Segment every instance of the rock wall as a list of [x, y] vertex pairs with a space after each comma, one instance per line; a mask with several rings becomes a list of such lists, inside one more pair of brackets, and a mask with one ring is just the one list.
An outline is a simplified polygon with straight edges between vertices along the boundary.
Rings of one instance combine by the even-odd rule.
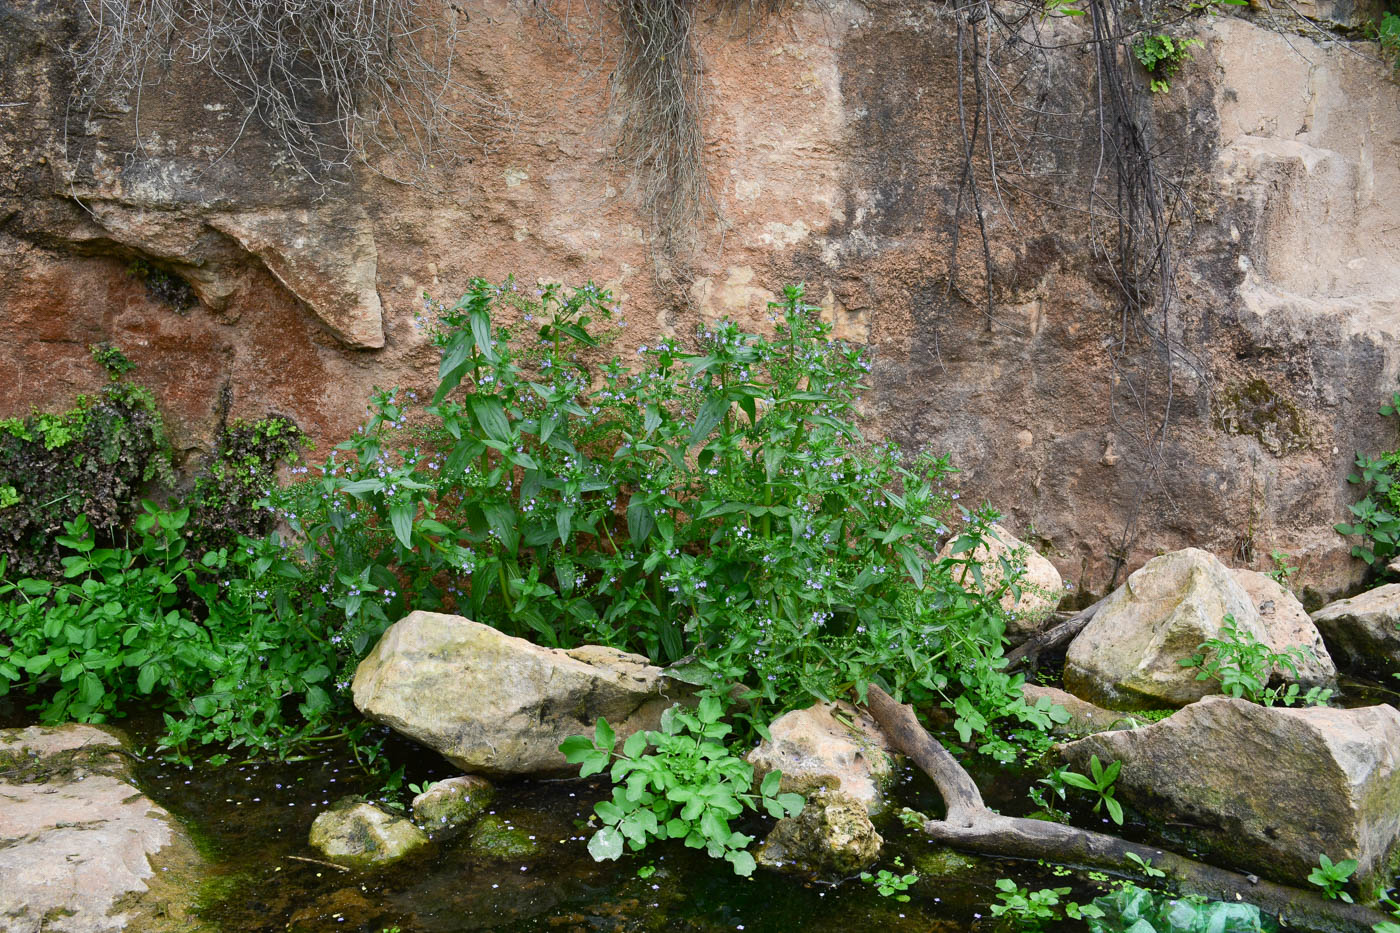
[[[613, 154], [618, 122], [609, 102], [614, 26], [574, 9], [575, 38], [509, 0], [427, 5], [429, 16], [462, 29], [471, 84], [503, 101], [511, 115], [484, 145], [436, 168], [431, 186], [405, 187], [367, 170], [325, 190], [296, 172], [221, 84], [177, 69], [143, 91], [139, 107], [115, 104], [78, 121], [67, 109], [75, 11], [57, 0], [16, 0], [0, 9], [0, 246], [11, 259], [0, 270], [0, 416], [63, 404], [101, 382], [86, 345], [108, 339], [127, 350], [170, 413], [178, 447], [189, 458], [206, 448], [225, 402], [233, 416], [291, 415], [326, 447], [354, 429], [373, 385], [431, 386], [437, 356], [415, 324], [423, 292], [454, 298], [472, 276], [600, 282], [617, 292], [638, 344], [724, 314], [761, 328], [765, 303], [787, 282], [804, 281], [845, 338], [872, 346], [871, 432], [954, 454], [968, 498], [989, 499], [1083, 591], [1102, 591], [1154, 554], [1191, 544], [1260, 567], [1273, 547], [1302, 558], [1304, 581], [1327, 593], [1347, 587], [1362, 571], [1331, 527], [1355, 496], [1344, 480], [1353, 452], [1392, 446], [1394, 430], [1374, 413], [1400, 373], [1400, 241], [1389, 235], [1400, 215], [1388, 196], [1400, 172], [1400, 91], [1383, 62], [1319, 38], [1307, 23], [1273, 27], [1255, 13], [1195, 21], [1203, 45], [1154, 106], [1154, 143], [1183, 196], [1174, 213], [1181, 258], [1173, 334], [1184, 352], [1169, 359], [1123, 330], [1116, 289], [1085, 222], [1085, 185], [1101, 154], [1083, 114], [1092, 63], [1069, 23], [1053, 24], [1065, 47], [1024, 77], [1029, 101], [1065, 132], [1033, 140], [986, 209], [996, 301], [990, 312], [976, 299], [985, 284], [975, 226], [960, 229], [958, 291], [947, 288], [961, 175], [956, 30], [944, 7], [884, 0], [804, 2], [757, 24], [701, 9], [707, 171], [719, 219], [697, 232], [700, 246], [676, 285], [658, 285], [641, 198]], [[129, 269], [134, 259], [185, 278], [200, 301], [184, 312], [153, 298]], [[1162, 440], [1154, 428], [1168, 400], [1172, 417]]]

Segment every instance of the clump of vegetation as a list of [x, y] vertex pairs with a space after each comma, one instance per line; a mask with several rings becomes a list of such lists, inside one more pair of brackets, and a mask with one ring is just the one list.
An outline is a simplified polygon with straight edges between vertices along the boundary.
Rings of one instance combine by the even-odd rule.
[[[107, 528], [74, 512], [34, 533], [68, 581], [55, 585], [21, 575], [4, 589], [9, 684], [33, 692], [47, 719], [110, 717], [134, 697], [168, 710], [166, 745], [179, 751], [204, 742], [239, 743], [269, 753], [290, 754], [348, 713], [348, 672], [388, 624], [413, 609], [452, 609], [552, 647], [597, 642], [644, 653], [715, 698], [742, 684], [737, 721], [756, 731], [783, 709], [883, 686], [901, 698], [948, 707], [961, 740], [1000, 761], [1043, 749], [1055, 708], [1028, 704], [1003, 666], [1002, 595], [1018, 592], [1022, 569], [1006, 560], [989, 592], [957, 585], [996, 513], [959, 509], [949, 461], [865, 441], [853, 414], [867, 364], [860, 351], [836, 342], [796, 288], [774, 307], [774, 336], [746, 334], [727, 321], [700, 331], [690, 346], [672, 338], [640, 349], [635, 364], [604, 358], [597, 324], [619, 316], [610, 296], [595, 287], [544, 287], [532, 295], [479, 280], [452, 306], [429, 305], [442, 361], [434, 397], [378, 391], [368, 421], [311, 477], [271, 490], [275, 462], [294, 457], [304, 438], [285, 418], [230, 426], [208, 475], [184, 503], [111, 517]], [[72, 421], [16, 423], [32, 450], [68, 448], [86, 436], [101, 403], [88, 403]], [[31, 501], [30, 470], [6, 471], [22, 506]], [[140, 398], [150, 419], [155, 408], [134, 389], [112, 389], [118, 398]], [[522, 324], [501, 327], [492, 316], [505, 307]], [[950, 559], [932, 558], [948, 538], [957, 538]], [[133, 478], [119, 501], [138, 502]], [[662, 731], [660, 743], [686, 738]]]
[[598, 720], [594, 737], [572, 736], [559, 747], [570, 763], [579, 764], [581, 778], [607, 770], [615, 786], [611, 798], [595, 804], [595, 813], [603, 825], [590, 839], [588, 849], [596, 860], [617, 859], [626, 847], [638, 852], [652, 840], [679, 839], [691, 848], [704, 848], [711, 857], [727, 859], [737, 875], [748, 876], [757, 867], [747, 848], [753, 837], [731, 829], [729, 821], [761, 808], [776, 819], [796, 815], [804, 808], [801, 795], [779, 792], [781, 771], [767, 773], [757, 793], [752, 793], [754, 767], [722, 744], [732, 727], [722, 721], [723, 705], [717, 696], [708, 696], [693, 712], [682, 706], [672, 706], [662, 715], [660, 731], [635, 732], [617, 752], [615, 733], [604, 719]]
[[128, 527], [138, 511], [141, 489], [152, 480], [173, 482], [169, 447], [162, 418], [149, 391], [124, 378], [134, 365], [115, 347], [103, 345], [91, 347], [93, 357], [109, 373], [109, 383], [95, 396], [80, 396], [72, 409], [57, 414], [34, 412], [25, 417], [0, 420], [0, 557], [14, 574], [53, 577], [61, 571], [61, 549], [57, 539], [65, 524], [83, 516], [97, 536], [110, 540]]
[[1200, 39], [1175, 37], [1161, 33], [1144, 33], [1135, 39], [1132, 46], [1134, 55], [1150, 76], [1150, 88], [1155, 93], [1167, 93], [1170, 89], [1170, 80], [1191, 57], [1191, 48], [1203, 45]]
[[301, 452], [309, 446], [309, 438], [289, 417], [273, 415], [255, 422], [236, 420], [222, 428], [216, 441], [216, 448], [208, 463], [196, 477], [186, 503], [192, 511], [193, 544], [197, 551], [234, 547], [241, 536], [261, 537], [271, 530], [275, 518], [265, 503], [277, 483], [276, 471], [281, 463], [293, 464], [293, 470], [300, 469]]
[[181, 313], [185, 312], [197, 305], [197, 298], [191, 285], [183, 278], [165, 269], [154, 266], [144, 260], [135, 259], [128, 266], [128, 275], [141, 281], [144, 285], [149, 297]]
[[1290, 646], [1279, 652], [1260, 642], [1251, 632], [1238, 628], [1233, 615], [1225, 615], [1219, 637], [1208, 639], [1201, 643], [1193, 656], [1177, 661], [1181, 666], [1201, 668], [1197, 681], [1217, 680], [1224, 694], [1269, 706], [1280, 705], [1287, 706], [1300, 702], [1306, 705], [1325, 705], [1331, 694], [1330, 689], [1313, 687], [1300, 696], [1300, 686], [1295, 682], [1269, 688], [1269, 681], [1277, 669], [1287, 669], [1295, 679], [1299, 676], [1299, 666], [1313, 657], [1311, 648], [1300, 645]]
[[[1400, 550], [1400, 476], [1400, 447], [1372, 458], [1358, 451], [1355, 460], [1357, 471], [1348, 475], [1348, 481], [1363, 488], [1365, 494], [1360, 501], [1349, 507], [1354, 521], [1337, 523], [1334, 527], [1340, 534], [1361, 536], [1363, 543], [1352, 546], [1351, 553], [1373, 567], [1384, 567]], [[1400, 415], [1400, 392], [1393, 392], [1390, 401], [1380, 406], [1379, 413], [1386, 418]]]

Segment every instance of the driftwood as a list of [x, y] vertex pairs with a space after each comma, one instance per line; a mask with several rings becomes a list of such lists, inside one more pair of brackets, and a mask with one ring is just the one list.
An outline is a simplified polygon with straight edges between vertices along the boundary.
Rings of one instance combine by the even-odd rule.
[[1184, 892], [1227, 901], [1246, 901], [1279, 918], [1284, 926], [1327, 933], [1370, 933], [1372, 925], [1392, 918], [1372, 908], [1328, 899], [1319, 893], [1302, 890], [1222, 869], [1154, 847], [1131, 842], [1105, 834], [1041, 820], [1002, 816], [986, 808], [977, 785], [954, 757], [920, 725], [912, 708], [896, 702], [877, 686], [869, 685], [867, 708], [893, 745], [933, 779], [947, 807], [945, 819], [926, 821], [921, 829], [932, 838], [953, 847], [987, 855], [1044, 860], [1083, 867], [1109, 870], [1122, 875], [1143, 878], [1144, 872], [1129, 856], [1147, 860]]
[[1040, 655], [1045, 652], [1061, 648], [1074, 638], [1093, 618], [1104, 604], [1107, 596], [1065, 620], [1033, 636], [1024, 643], [1006, 654], [1008, 663], [1006, 669], [1012, 671], [1023, 665], [1035, 668]]

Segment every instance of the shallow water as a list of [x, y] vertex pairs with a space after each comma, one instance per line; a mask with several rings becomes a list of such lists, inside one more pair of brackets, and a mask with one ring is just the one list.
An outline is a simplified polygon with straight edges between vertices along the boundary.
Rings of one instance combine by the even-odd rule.
[[[585, 849], [588, 831], [578, 826], [606, 790], [596, 781], [528, 781], [500, 784], [491, 812], [534, 836], [541, 850], [529, 858], [498, 860], [473, 854], [466, 835], [440, 835], [428, 849], [380, 872], [352, 873], [302, 859], [318, 858], [306, 842], [312, 819], [345, 793], [377, 793], [350, 758], [331, 754], [319, 761], [186, 768], [148, 759], [137, 775], [146, 792], [189, 824], [218, 867], [203, 896], [205, 915], [227, 931], [359, 931], [363, 933], [453, 933], [460, 931], [695, 931], [810, 931], [822, 933], [872, 928], [893, 933], [989, 929], [995, 879], [1006, 875], [1033, 887], [1068, 884], [1039, 865], [988, 860], [958, 861], [956, 876], [938, 877], [927, 870], [906, 904], [882, 896], [856, 879], [840, 885], [814, 884], [759, 870], [751, 880], [735, 877], [728, 866], [671, 842], [615, 862], [595, 863]], [[914, 868], [937, 852], [927, 841], [895, 822], [880, 826], [888, 841], [879, 867], [894, 869], [895, 855]], [[445, 762], [394, 739], [390, 751], [407, 769], [406, 782], [421, 783], [455, 774]], [[937, 795], [922, 776], [904, 775], [908, 802], [936, 811]], [[1000, 782], [989, 787], [992, 796], [1024, 797], [1024, 782]], [[756, 818], [746, 829], [762, 837], [770, 821]], [[637, 870], [651, 867], [656, 873], [640, 879]]]

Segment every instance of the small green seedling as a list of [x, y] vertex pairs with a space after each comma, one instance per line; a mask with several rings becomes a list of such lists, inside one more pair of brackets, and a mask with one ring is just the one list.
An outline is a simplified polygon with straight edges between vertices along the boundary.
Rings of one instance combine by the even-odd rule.
[[1091, 777], [1069, 771], [1062, 771], [1059, 776], [1068, 785], [1098, 794], [1098, 799], [1092, 808], [1097, 814], [1102, 806], [1112, 820], [1119, 825], [1123, 825], [1123, 812], [1121, 804], [1114, 798], [1114, 784], [1121, 768], [1121, 761], [1114, 761], [1105, 767], [1094, 754], [1090, 762]]
[[1319, 855], [1319, 866], [1313, 869], [1308, 877], [1308, 881], [1321, 888], [1325, 896], [1331, 899], [1339, 899], [1347, 903], [1352, 903], [1352, 897], [1344, 890], [1344, 886], [1356, 870], [1358, 863], [1356, 859], [1345, 859], [1335, 863], [1325, 853]]

